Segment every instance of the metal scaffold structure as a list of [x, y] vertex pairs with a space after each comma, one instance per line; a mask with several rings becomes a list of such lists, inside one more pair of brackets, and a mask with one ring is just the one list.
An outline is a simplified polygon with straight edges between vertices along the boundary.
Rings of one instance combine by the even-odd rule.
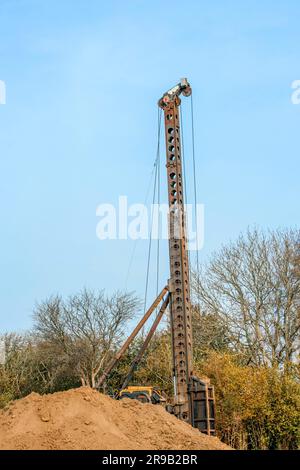
[[[192, 311], [190, 292], [190, 274], [187, 242], [182, 153], [182, 148], [180, 132], [180, 113], [181, 95], [189, 97], [193, 90], [185, 77], [174, 87], [164, 93], [158, 103], [164, 115], [169, 216], [169, 257], [170, 277], [167, 284], [160, 293], [106, 369], [99, 381], [98, 386], [102, 386], [111, 372], [157, 307], [162, 304], [150, 330], [134, 360], [119, 392], [117, 397], [122, 397], [122, 391], [126, 390], [136, 368], [140, 362], [147, 347], [164, 313], [168, 306], [170, 316], [173, 368], [174, 396], [172, 402], [166, 405], [168, 410], [176, 416], [209, 435], [215, 435], [215, 410], [214, 389], [207, 380], [202, 380], [194, 375], [193, 368]], [[133, 398], [139, 398], [144, 387], [135, 387]]]

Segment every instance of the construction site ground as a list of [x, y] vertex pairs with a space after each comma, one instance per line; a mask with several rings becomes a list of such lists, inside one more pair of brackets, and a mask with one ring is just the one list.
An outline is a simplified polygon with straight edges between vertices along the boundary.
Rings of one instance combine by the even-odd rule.
[[64, 449], [133, 450], [231, 450], [228, 446], [222, 443], [218, 438], [207, 436], [171, 415], [160, 405], [143, 404], [135, 400], [125, 399], [117, 401], [90, 388], [83, 387], [77, 389], [45, 395], [33, 393], [24, 398], [13, 402], [0, 412], [0, 449], [56, 449], [60, 450]]

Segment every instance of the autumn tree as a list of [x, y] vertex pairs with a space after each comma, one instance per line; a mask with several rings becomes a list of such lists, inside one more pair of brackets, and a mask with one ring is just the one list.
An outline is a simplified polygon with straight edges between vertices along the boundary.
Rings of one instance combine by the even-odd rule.
[[256, 230], [249, 230], [235, 242], [223, 247], [218, 253], [214, 254], [208, 263], [201, 269], [200, 273], [194, 273], [193, 282], [194, 299], [203, 313], [217, 316], [228, 333], [229, 342], [233, 350], [243, 354], [246, 362], [257, 365], [277, 365], [286, 367], [291, 363], [296, 361], [299, 353], [300, 344], [299, 340], [300, 328], [299, 302], [300, 296], [300, 278], [295, 254], [299, 246], [299, 230], [264, 232]]
[[292, 374], [285, 374], [276, 367], [253, 366], [241, 364], [239, 356], [231, 353], [220, 353], [212, 351], [203, 362], [197, 364], [199, 374], [208, 375], [215, 387], [217, 414], [217, 424], [218, 436], [224, 441], [236, 449], [250, 450], [257, 449], [298, 449], [300, 444], [300, 387], [299, 382], [295, 380]]

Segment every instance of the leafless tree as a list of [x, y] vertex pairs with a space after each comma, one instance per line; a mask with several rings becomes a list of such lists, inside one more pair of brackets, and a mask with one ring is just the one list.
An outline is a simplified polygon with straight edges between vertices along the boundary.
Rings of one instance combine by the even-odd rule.
[[33, 346], [30, 340], [30, 335], [26, 334], [6, 333], [2, 338], [4, 346], [4, 354], [3, 361], [0, 365], [0, 394], [4, 392], [11, 394], [12, 397], [21, 397], [25, 388], [26, 388], [30, 378], [32, 377], [32, 365], [31, 360], [32, 356]]
[[219, 316], [221, 322], [226, 326], [232, 347], [237, 351], [245, 355], [248, 362], [258, 365], [275, 365], [286, 366], [297, 359], [299, 353], [300, 317], [299, 301], [300, 297], [299, 248], [300, 234], [298, 230], [263, 232], [257, 229], [248, 230], [245, 236], [241, 235], [236, 242], [222, 248], [218, 253], [214, 254], [209, 262], [201, 269], [200, 273], [194, 273], [193, 280], [193, 290], [196, 301], [200, 305], [202, 312], [210, 313]]
[[105, 296], [103, 290], [98, 294], [84, 289], [80, 294], [72, 296], [65, 302], [60, 296], [53, 297], [38, 305], [35, 310], [34, 315], [35, 325], [34, 329], [39, 338], [47, 344], [48, 351], [55, 349], [57, 353], [61, 355], [61, 360], [68, 363], [75, 370], [83, 385], [88, 385], [94, 388], [97, 384], [97, 378], [119, 342], [123, 337], [128, 322], [134, 316], [139, 305], [139, 301], [130, 293], [117, 292], [110, 297]]
[[193, 353], [195, 362], [202, 360], [210, 353], [213, 351], [223, 352], [227, 351], [230, 343], [229, 341], [227, 329], [219, 315], [209, 312], [200, 311], [197, 305], [194, 304], [192, 314], [193, 336]]

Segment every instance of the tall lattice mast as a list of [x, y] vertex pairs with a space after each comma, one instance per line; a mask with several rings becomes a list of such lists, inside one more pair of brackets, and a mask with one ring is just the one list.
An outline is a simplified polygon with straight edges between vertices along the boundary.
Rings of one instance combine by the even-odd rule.
[[186, 96], [191, 95], [191, 88], [186, 79], [182, 79], [180, 83], [164, 94], [158, 104], [164, 111], [167, 169], [169, 211], [169, 232], [170, 286], [171, 295], [170, 310], [172, 337], [175, 399], [175, 414], [184, 420], [191, 421], [191, 415], [189, 395], [189, 385], [193, 367], [192, 358], [192, 336], [190, 290], [189, 269], [189, 263], [187, 249], [184, 201], [184, 193], [182, 167], [182, 157], [180, 131], [180, 121], [179, 108], [181, 101], [179, 97], [181, 93]]

